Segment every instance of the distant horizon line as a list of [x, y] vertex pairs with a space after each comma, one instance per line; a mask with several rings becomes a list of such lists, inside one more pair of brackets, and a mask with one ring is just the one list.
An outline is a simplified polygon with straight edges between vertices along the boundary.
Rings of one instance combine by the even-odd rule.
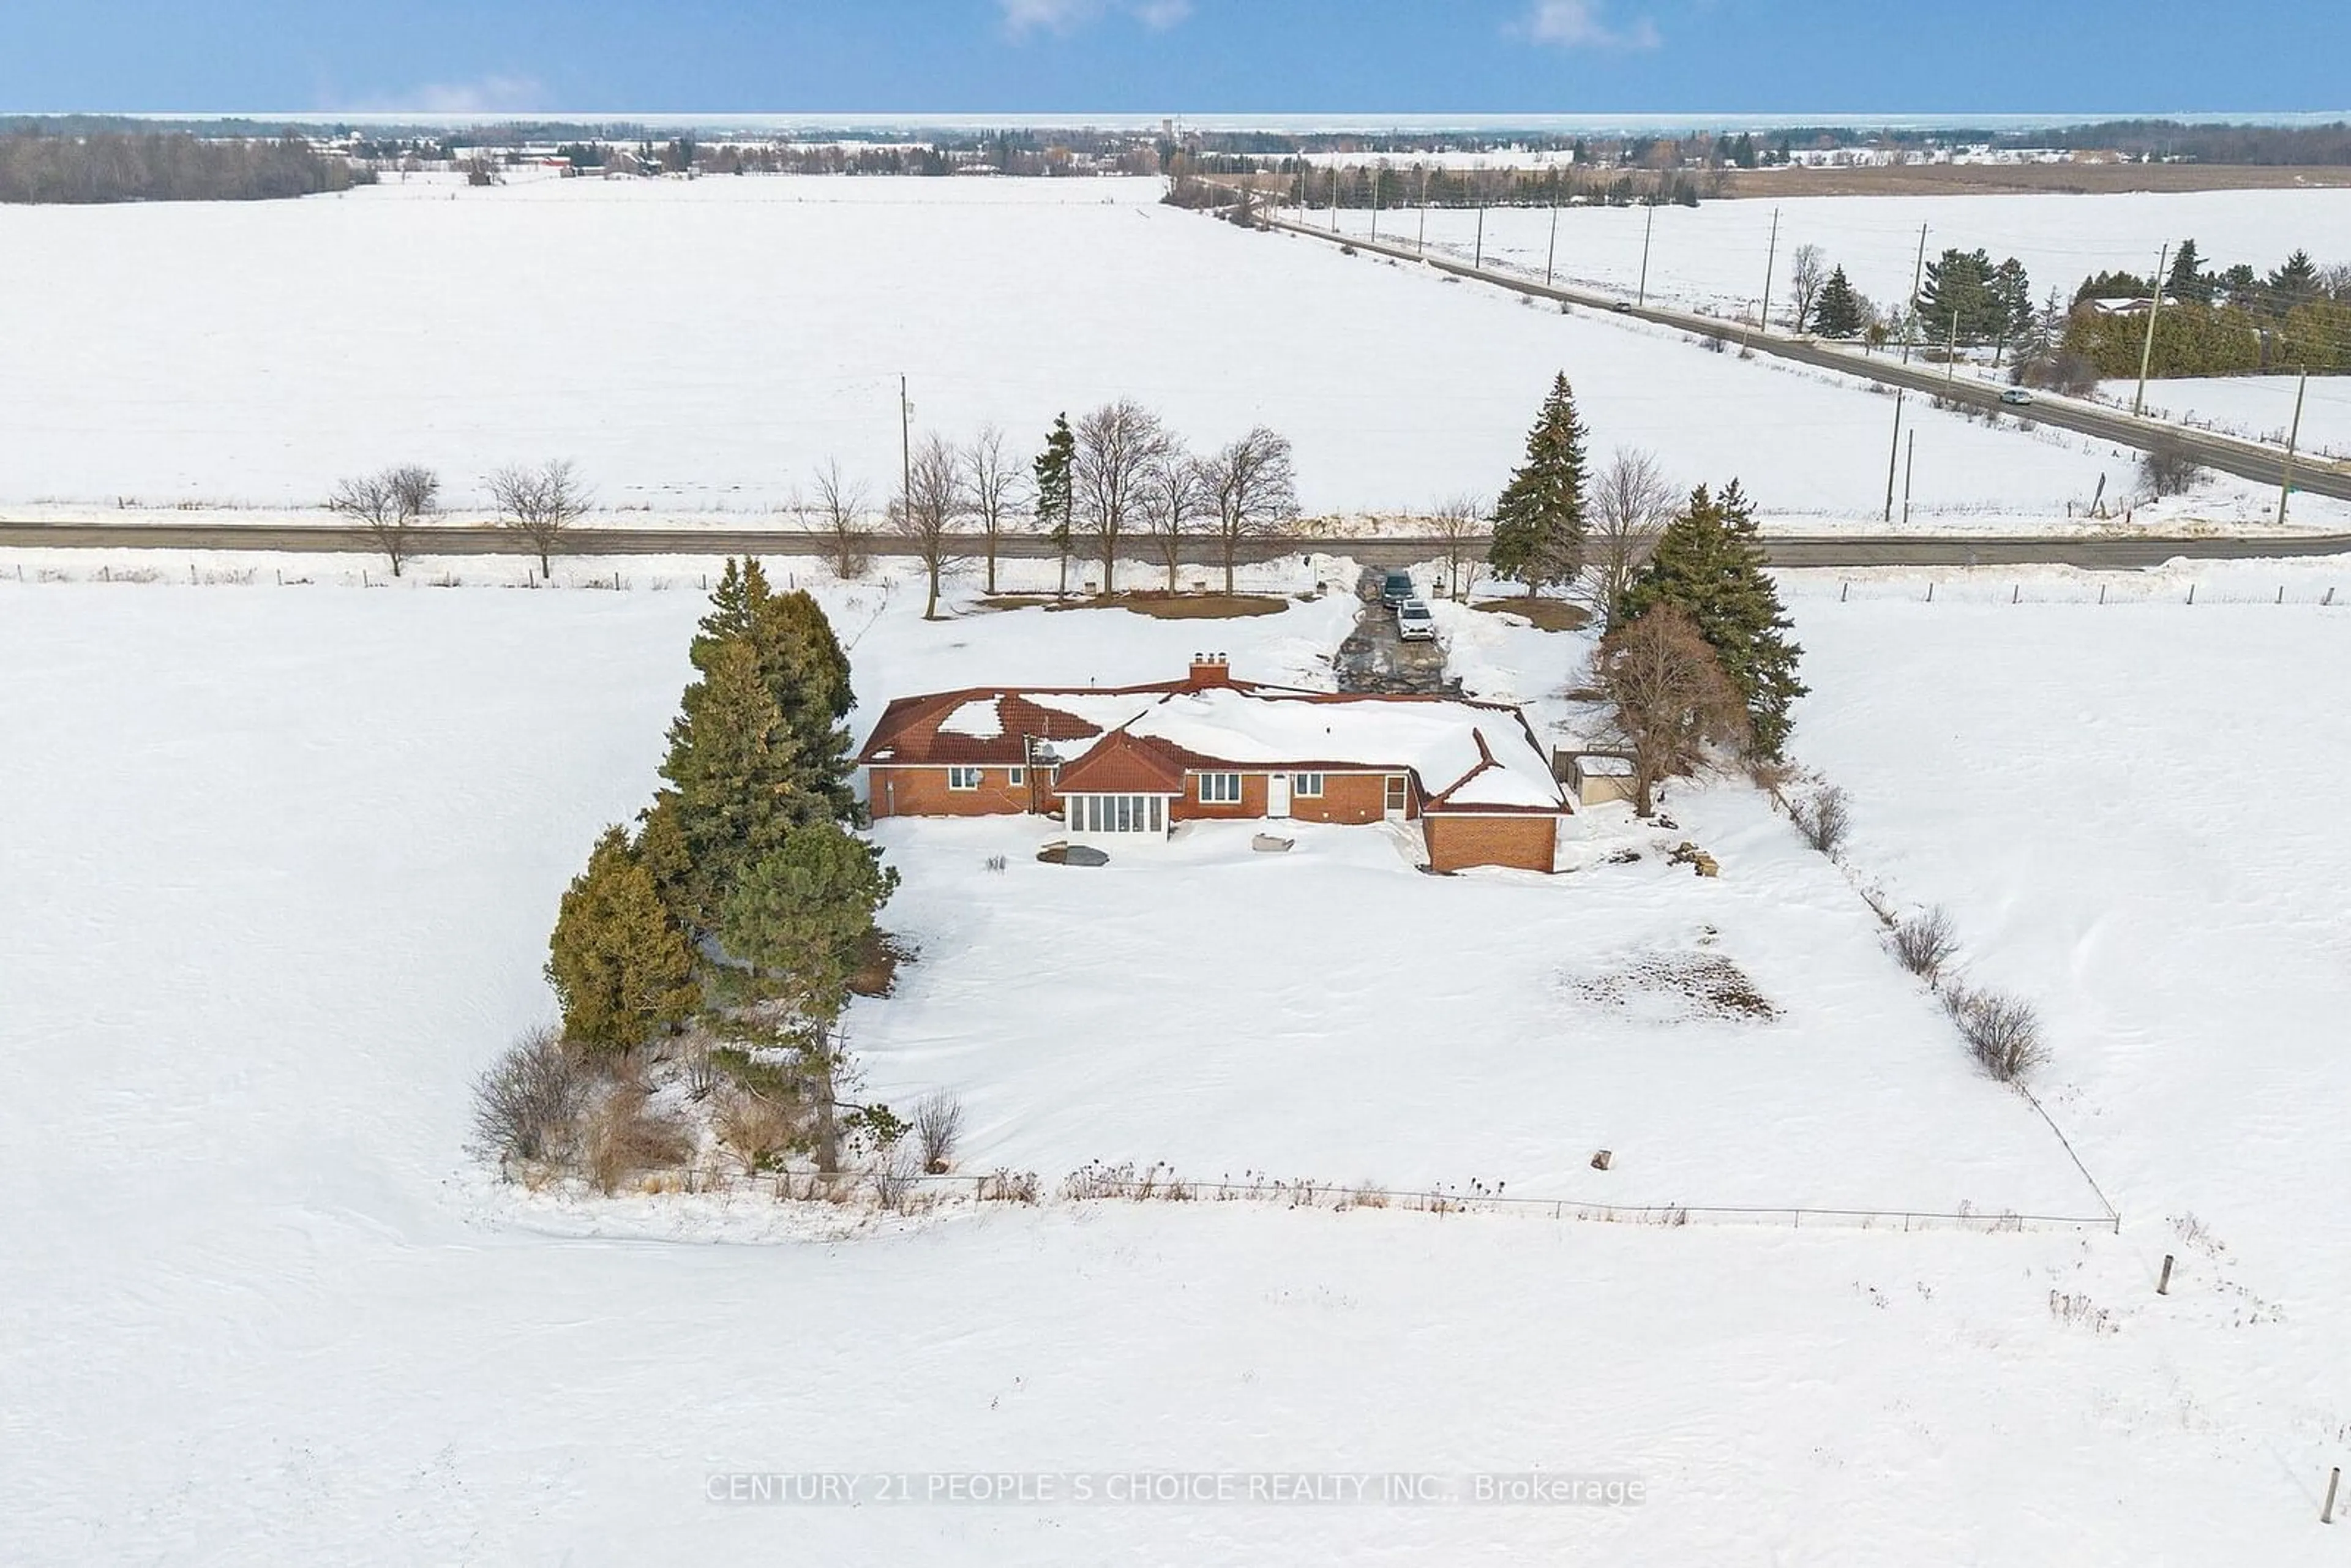
[[372, 107], [318, 110], [0, 109], [0, 119], [78, 118], [199, 122], [245, 120], [301, 125], [385, 125], [475, 128], [523, 121], [584, 126], [622, 124], [684, 130], [984, 131], [1003, 129], [1144, 130], [1170, 122], [1196, 130], [1373, 134], [1414, 131], [1656, 132], [1677, 130], [1777, 130], [1933, 131], [2062, 129], [2119, 121], [2294, 128], [2351, 122], [2351, 108], [2324, 110], [1882, 111], [1704, 111], [1391, 113], [1375, 110], [1194, 113], [1093, 110], [905, 111], [602, 110], [484, 107], [456, 110]]

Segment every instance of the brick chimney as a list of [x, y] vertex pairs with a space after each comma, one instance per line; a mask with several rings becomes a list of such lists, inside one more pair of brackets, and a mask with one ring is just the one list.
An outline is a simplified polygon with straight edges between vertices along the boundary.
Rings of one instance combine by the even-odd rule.
[[1233, 682], [1226, 654], [1222, 653], [1196, 653], [1192, 656], [1187, 683], [1189, 686], [1196, 689], [1233, 685]]

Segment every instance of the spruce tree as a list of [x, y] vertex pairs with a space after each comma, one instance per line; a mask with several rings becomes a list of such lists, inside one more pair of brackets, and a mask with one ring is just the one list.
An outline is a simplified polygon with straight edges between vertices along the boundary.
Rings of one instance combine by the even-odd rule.
[[833, 818], [854, 822], [862, 820], [852, 783], [851, 737], [845, 719], [854, 705], [849, 660], [820, 603], [804, 590], [763, 597], [755, 607], [748, 642], [797, 753], [797, 785], [802, 793], [821, 800]]
[[1044, 448], [1032, 465], [1036, 498], [1036, 515], [1060, 557], [1061, 592], [1067, 593], [1068, 569], [1072, 545], [1072, 509], [1071, 465], [1075, 455], [1075, 440], [1065, 413], [1058, 414]]
[[875, 915], [898, 886], [897, 873], [881, 863], [878, 850], [828, 821], [794, 828], [772, 852], [752, 863], [724, 901], [719, 936], [729, 953], [751, 967], [750, 984], [760, 997], [787, 1002], [810, 1022], [829, 1026], [846, 1005], [849, 986], [874, 925]]
[[1820, 336], [1834, 339], [1851, 339], [1859, 334], [1863, 326], [1859, 302], [1842, 267], [1835, 267], [1823, 284], [1813, 310], [1813, 330]]
[[1583, 427], [1578, 418], [1569, 383], [1563, 372], [1558, 375], [1527, 441], [1525, 460], [1497, 499], [1489, 561], [1497, 575], [1522, 582], [1531, 599], [1543, 586], [1571, 583], [1581, 571], [1586, 529], [1584, 497], [1586, 472]]
[[562, 898], [545, 973], [561, 1006], [566, 1040], [583, 1047], [614, 1052], [627, 1051], [682, 1022], [692, 1012], [697, 998], [691, 949], [659, 894], [653, 873], [632, 855], [624, 833], [618, 826], [608, 829]]
[[1750, 751], [1765, 760], [1782, 757], [1791, 728], [1790, 708], [1806, 690], [1795, 674], [1802, 649], [1786, 635], [1792, 627], [1767, 571], [1753, 509], [1735, 479], [1717, 497], [1702, 484], [1661, 535], [1649, 565], [1626, 591], [1622, 618], [1634, 619], [1660, 605], [1675, 605], [1687, 612], [1740, 693], [1748, 713]]
[[686, 690], [681, 713], [669, 728], [670, 749], [660, 771], [674, 790], [674, 830], [687, 870], [679, 899], [685, 920], [697, 931], [714, 929], [718, 907], [745, 868], [774, 850], [792, 826], [832, 816], [830, 800], [805, 789], [799, 747], [762, 675], [749, 640], [718, 642], [710, 652], [705, 676]]

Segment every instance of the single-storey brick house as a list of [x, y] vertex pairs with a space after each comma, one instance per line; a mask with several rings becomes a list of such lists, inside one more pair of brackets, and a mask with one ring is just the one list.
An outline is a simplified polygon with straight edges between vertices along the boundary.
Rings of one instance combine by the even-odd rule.
[[1513, 706], [1452, 697], [1321, 693], [1236, 681], [1222, 655], [1195, 657], [1186, 680], [1114, 689], [974, 688], [892, 701], [861, 753], [874, 817], [1037, 813], [1060, 817], [1071, 837], [1169, 833], [1183, 821], [1282, 819], [1338, 823], [1417, 822], [1434, 870], [1495, 864], [1551, 872], [1561, 820], [1574, 810], [1522, 715]]

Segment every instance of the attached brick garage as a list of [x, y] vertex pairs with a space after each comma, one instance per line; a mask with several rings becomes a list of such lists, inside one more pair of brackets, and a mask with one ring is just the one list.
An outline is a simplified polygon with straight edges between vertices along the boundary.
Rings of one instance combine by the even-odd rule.
[[1455, 697], [1323, 693], [1238, 682], [1220, 657], [1196, 657], [1186, 681], [1118, 689], [975, 688], [893, 701], [861, 753], [874, 816], [1046, 813], [1060, 820], [1070, 837], [1165, 837], [1193, 821], [1421, 822], [1432, 869], [1447, 872], [1484, 864], [1552, 870], [1559, 821], [1573, 810], [1522, 715], [1513, 706]]
[[1432, 871], [1447, 872], [1489, 865], [1551, 873], [1555, 862], [1558, 819], [1549, 814], [1470, 815], [1431, 811], [1422, 821]]

